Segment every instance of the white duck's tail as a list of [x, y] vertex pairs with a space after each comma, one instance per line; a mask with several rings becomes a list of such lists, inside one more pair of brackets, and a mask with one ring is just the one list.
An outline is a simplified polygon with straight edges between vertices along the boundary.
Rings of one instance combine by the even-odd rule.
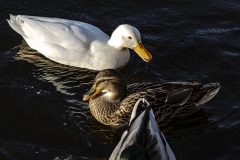
[[7, 20], [11, 28], [21, 35], [24, 37], [22, 38], [27, 37], [22, 29], [21, 25], [25, 22], [20, 18], [22, 17], [18, 16], [15, 16], [10, 14], [10, 18], [11, 19]]

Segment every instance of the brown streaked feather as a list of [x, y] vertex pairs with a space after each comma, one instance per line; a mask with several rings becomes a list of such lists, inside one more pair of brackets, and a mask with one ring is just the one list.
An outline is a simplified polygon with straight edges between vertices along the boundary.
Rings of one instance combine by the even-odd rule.
[[[190, 115], [194, 113], [201, 108], [201, 106], [212, 98], [216, 95], [220, 87], [220, 83], [214, 83], [203, 85], [201, 83], [179, 82], [167, 82], [162, 84], [155, 82], [147, 82], [149, 83], [143, 82], [145, 83], [136, 83], [128, 85], [126, 92], [126, 97], [121, 101], [121, 106], [127, 106], [127, 104], [133, 104], [140, 98], [145, 98], [149, 103], [153, 105], [152, 107], [157, 121], [160, 127], [164, 127], [176, 117], [184, 117]], [[129, 107], [130, 111], [132, 107]]]

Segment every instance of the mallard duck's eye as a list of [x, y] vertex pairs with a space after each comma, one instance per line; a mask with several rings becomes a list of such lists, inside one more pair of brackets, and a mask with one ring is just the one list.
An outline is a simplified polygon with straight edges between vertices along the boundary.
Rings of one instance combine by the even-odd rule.
[[127, 37], [130, 39], [132, 39], [132, 37], [130, 36]]

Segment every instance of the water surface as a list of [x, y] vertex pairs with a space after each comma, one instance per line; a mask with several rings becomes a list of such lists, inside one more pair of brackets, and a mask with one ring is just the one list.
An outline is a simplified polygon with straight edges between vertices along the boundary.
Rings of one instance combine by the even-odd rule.
[[10, 28], [6, 21], [9, 17], [9, 13], [64, 18], [86, 22], [97, 26], [109, 35], [120, 24], [131, 24], [140, 30], [143, 43], [153, 56], [153, 60], [148, 63], [143, 62], [132, 50], [129, 64], [121, 71], [130, 82], [147, 81], [184, 81], [208, 83], [215, 82], [220, 82], [222, 87], [219, 93], [198, 112], [192, 116], [176, 120], [173, 124], [173, 130], [166, 137], [177, 158], [181, 160], [217, 160], [240, 159], [240, 42], [240, 23], [239, 19], [240, 11], [240, 3], [236, 0], [213, 0], [197, 1], [183, 0], [134, 2], [104, 1], [76, 1], [70, 0], [56, 1], [38, 0], [32, 1], [0, 0], [1, 5], [0, 20], [0, 36], [1, 40], [0, 47], [0, 160], [17, 159], [72, 159], [107, 159], [121, 137], [122, 131], [98, 123], [91, 115], [87, 103], [82, 101], [82, 96], [91, 86], [97, 72], [95, 71], [62, 65], [43, 57], [23, 54], [13, 47], [21, 44], [22, 38]]

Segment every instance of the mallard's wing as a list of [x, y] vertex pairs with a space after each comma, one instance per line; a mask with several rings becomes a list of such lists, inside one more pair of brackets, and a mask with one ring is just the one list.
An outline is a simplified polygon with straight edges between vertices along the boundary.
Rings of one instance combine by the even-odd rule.
[[162, 86], [162, 83], [154, 82], [143, 82], [141, 83], [136, 83], [128, 84], [127, 86], [126, 93], [126, 97], [130, 95], [141, 91], [145, 91], [149, 89], [151, 89], [158, 88]]
[[[136, 103], [133, 109], [132, 116], [130, 123], [130, 127], [129, 130], [125, 131], [120, 141], [113, 152], [110, 158], [110, 160], [117, 160], [121, 157], [124, 156], [130, 159], [133, 158], [129, 156], [134, 156], [135, 153], [134, 153], [136, 149], [140, 149], [135, 145], [142, 146], [143, 149], [136, 151], [139, 152], [143, 152], [143, 150], [146, 150], [150, 159], [153, 160], [174, 160], [176, 159], [164, 136], [160, 131], [157, 123], [155, 119], [152, 111], [150, 106], [147, 107], [145, 111], [144, 111], [138, 116], [137, 116], [135, 111], [139, 109], [136, 109], [142, 106], [140, 105], [147, 105], [147, 101], [146, 100], [141, 98]], [[148, 156], [143, 153], [139, 155], [142, 156]]]
[[[195, 83], [185, 82], [168, 82], [163, 84], [162, 89], [168, 92], [167, 98], [166, 101], [166, 107], [170, 109], [170, 110], [165, 113], [170, 112], [171, 112], [171, 116], [166, 119], [171, 119], [175, 117], [183, 117], [192, 114], [202, 107], [205, 103], [212, 99], [218, 92], [220, 88], [220, 84], [218, 83], [211, 83], [203, 85], [204, 84], [193, 82]], [[159, 115], [162, 112], [160, 108], [154, 107], [154, 111], [155, 115]], [[156, 120], [161, 122], [161, 119]]]
[[214, 97], [218, 92], [220, 88], [220, 83], [212, 83], [204, 85], [199, 83], [181, 82], [168, 82], [166, 83], [137, 83], [129, 85], [127, 89], [127, 94], [126, 98], [122, 101], [121, 106], [132, 106], [126, 104], [133, 104], [140, 98], [145, 98], [149, 103], [153, 105], [153, 110], [157, 121], [160, 127], [166, 127], [171, 120], [176, 117], [182, 117], [187, 116], [192, 114], [202, 107], [202, 105]]

